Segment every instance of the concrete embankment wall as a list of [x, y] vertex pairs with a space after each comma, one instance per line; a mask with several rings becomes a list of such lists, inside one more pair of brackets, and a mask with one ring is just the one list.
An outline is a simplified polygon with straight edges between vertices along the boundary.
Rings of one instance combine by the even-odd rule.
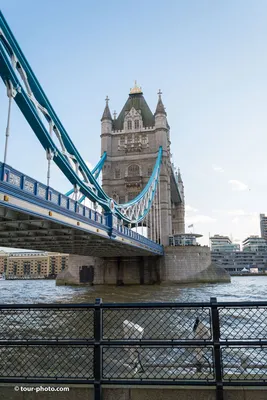
[[[163, 387], [138, 387], [132, 388], [128, 387], [122, 388], [103, 388], [103, 400], [180, 400], [216, 400], [216, 393], [214, 388], [209, 387], [205, 388], [192, 386], [193, 387]], [[38, 400], [94, 400], [94, 391], [92, 387], [75, 385], [62, 385], [57, 387], [69, 386], [69, 391], [40, 391], [37, 393], [31, 389], [35, 386], [45, 388], [47, 385], [0, 384], [0, 396], [1, 400], [33, 400], [38, 398]], [[252, 387], [244, 387], [227, 388], [224, 389], [224, 400], [263, 400], [267, 398], [267, 389]], [[50, 385], [50, 388], [56, 388], [56, 385]]]
[[161, 261], [161, 266], [160, 270], [161, 274], [161, 282], [172, 283], [184, 283], [197, 282], [201, 283], [230, 282], [230, 275], [223, 269], [211, 263], [211, 254], [208, 246], [169, 246], [165, 248], [165, 256]]

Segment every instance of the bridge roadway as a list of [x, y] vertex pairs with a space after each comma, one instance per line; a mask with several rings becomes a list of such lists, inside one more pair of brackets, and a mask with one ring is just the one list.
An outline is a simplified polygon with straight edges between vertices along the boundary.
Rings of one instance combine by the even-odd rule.
[[33, 179], [5, 164], [0, 163], [0, 246], [83, 255], [100, 257], [135, 256], [153, 256], [163, 255], [164, 250], [162, 246], [119, 224], [115, 216], [111, 214], [105, 216], [80, 204], [51, 188]]

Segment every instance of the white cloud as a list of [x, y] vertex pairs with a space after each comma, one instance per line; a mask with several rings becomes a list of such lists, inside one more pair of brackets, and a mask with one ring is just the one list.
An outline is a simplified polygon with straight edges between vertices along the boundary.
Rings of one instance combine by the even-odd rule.
[[257, 212], [249, 212], [242, 209], [231, 209], [227, 210], [219, 209], [213, 209], [212, 212], [214, 213], [226, 215], [237, 217], [259, 217], [259, 213]]
[[219, 209], [212, 209], [212, 211], [211, 209], [212, 213], [221, 213], [225, 212], [225, 210]]
[[233, 191], [244, 191], [248, 189], [248, 186], [242, 182], [237, 180], [229, 180], [228, 182], [231, 186]]
[[247, 219], [259, 220], [259, 216], [258, 212], [246, 212], [243, 210], [229, 210], [228, 213], [228, 215], [234, 216], [236, 220]]
[[[247, 226], [252, 223], [258, 225], [259, 225], [259, 217], [258, 213], [252, 212], [251, 213], [247, 213], [243, 215], [235, 216], [232, 220], [231, 222], [235, 224], [239, 224], [241, 226]], [[253, 234], [252, 232], [251, 234]]]
[[224, 169], [221, 167], [216, 165], [212, 165], [212, 169], [216, 172], [224, 172]]
[[232, 209], [228, 210], [216, 209], [211, 211], [214, 213], [220, 214], [223, 216], [229, 216], [233, 217], [232, 222], [236, 224], [239, 222], [244, 221], [258, 221], [259, 219], [259, 213], [257, 212], [249, 212], [242, 209]]
[[87, 167], [91, 170], [90, 171], [94, 168], [92, 164], [88, 161], [86, 161], [86, 163]]
[[239, 217], [235, 217], [232, 221], [232, 223], [236, 224], [239, 223], [240, 219]]
[[185, 205], [185, 210], [187, 213], [192, 212], [196, 212], [199, 210], [189, 205]]
[[235, 238], [234, 240], [233, 238], [233, 243], [240, 243], [243, 241], [241, 239]]
[[202, 223], [211, 223], [216, 222], [216, 219], [209, 216], [203, 215], [197, 215], [189, 217], [188, 217], [186, 221], [187, 224]]
[[253, 215], [256, 213], [247, 212], [241, 209], [238, 209], [234, 210], [228, 210], [227, 213], [228, 215], [237, 216], [246, 216]]

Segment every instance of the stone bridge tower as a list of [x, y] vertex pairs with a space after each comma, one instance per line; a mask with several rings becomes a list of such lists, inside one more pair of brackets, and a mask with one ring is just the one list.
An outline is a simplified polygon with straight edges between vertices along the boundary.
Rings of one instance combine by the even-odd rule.
[[124, 203], [137, 196], [149, 180], [155, 164], [159, 147], [163, 147], [163, 156], [160, 177], [161, 242], [164, 245], [168, 245], [170, 234], [184, 232], [184, 191], [180, 172], [176, 176], [173, 170], [170, 157], [170, 128], [167, 121], [167, 115], [162, 100], [160, 90], [158, 94], [158, 102], [154, 115], [143, 97], [142, 89], [136, 85], [131, 90], [126, 102], [117, 118], [115, 111], [112, 118], [110, 111], [107, 96], [106, 104], [101, 121], [101, 153], [107, 151], [107, 158], [102, 173], [102, 185], [104, 190], [119, 203]]

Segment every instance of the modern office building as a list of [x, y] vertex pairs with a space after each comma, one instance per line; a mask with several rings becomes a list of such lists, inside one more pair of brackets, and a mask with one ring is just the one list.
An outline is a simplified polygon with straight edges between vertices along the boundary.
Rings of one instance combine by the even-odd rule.
[[0, 251], [0, 274], [5, 274], [7, 279], [13, 279], [34, 278], [43, 278], [54, 277], [68, 266], [68, 254], [40, 252], [13, 252], [7, 253], [3, 251]]
[[267, 243], [265, 239], [261, 237], [257, 236], [250, 236], [243, 241], [243, 251], [248, 252], [267, 252]]
[[232, 243], [231, 239], [227, 236], [223, 236], [217, 234], [211, 237], [210, 236], [210, 241], [211, 251], [214, 252], [229, 252], [238, 251], [240, 250], [240, 246], [241, 245]]
[[237, 274], [245, 271], [250, 272], [265, 272], [267, 269], [267, 244], [265, 239], [258, 236], [249, 236], [242, 242], [243, 248], [240, 252], [240, 245], [236, 244], [233, 244], [228, 236], [215, 235], [210, 238], [211, 244], [211, 258], [214, 263], [222, 267], [230, 273]]
[[197, 238], [199, 238], [203, 236], [204, 235], [192, 233], [184, 233], [182, 234], [175, 234], [169, 237], [169, 245], [172, 246], [199, 246], [201, 245], [197, 243]]
[[265, 239], [266, 241], [267, 239], [267, 216], [264, 215], [266, 214], [260, 214], [260, 223], [261, 237]]
[[222, 267], [231, 274], [232, 273], [241, 273], [245, 269], [249, 271], [252, 270], [260, 272], [265, 272], [267, 265], [267, 252], [245, 251], [235, 251], [231, 252], [223, 251], [214, 251], [216, 252], [211, 252], [211, 256], [212, 262], [221, 267]]

